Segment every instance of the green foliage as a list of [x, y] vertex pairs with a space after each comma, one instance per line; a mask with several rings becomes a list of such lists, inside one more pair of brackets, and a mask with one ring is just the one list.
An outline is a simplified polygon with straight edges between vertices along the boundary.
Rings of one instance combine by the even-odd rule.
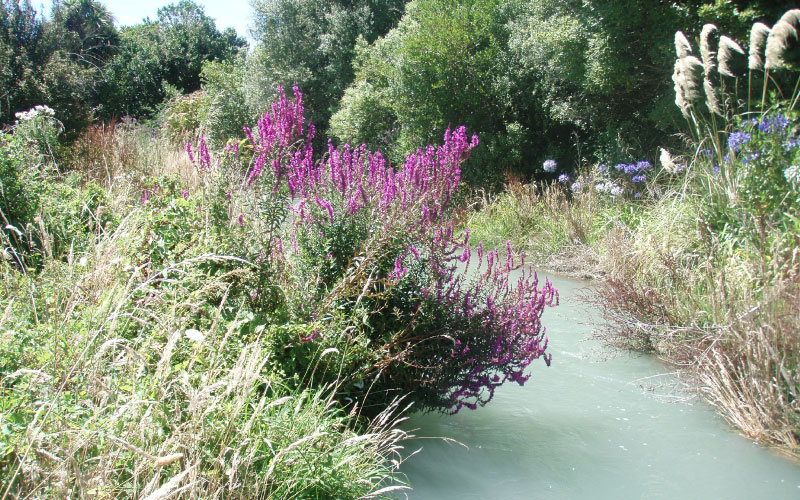
[[[25, 253], [31, 249], [23, 233], [27, 232], [27, 224], [33, 222], [34, 216], [38, 213], [42, 192], [36, 181], [38, 171], [35, 160], [27, 144], [20, 138], [3, 132], [0, 136], [0, 191], [0, 214], [2, 225], [2, 242], [4, 250], [8, 244], [9, 249], [18, 253]], [[5, 250], [3, 254], [5, 260], [7, 254]]]
[[101, 114], [106, 117], [127, 115], [140, 116], [151, 115], [167, 95], [167, 84], [188, 93], [201, 89], [200, 76], [204, 62], [212, 60], [226, 60], [232, 58], [245, 43], [230, 30], [218, 31], [213, 20], [204, 14], [203, 8], [188, 0], [183, 1], [159, 9], [157, 19], [124, 29], [121, 34], [119, 53], [104, 66], [102, 81], [100, 85]]
[[[496, 135], [505, 135], [506, 127], [519, 129], [519, 125], [505, 122], [509, 102], [498, 82], [504, 62], [502, 50], [506, 40], [502, 27], [503, 20], [500, 4], [490, 0], [441, 2], [432, 0], [411, 2], [401, 23], [385, 37], [368, 46], [362, 43], [358, 46], [355, 60], [357, 80], [345, 93], [339, 109], [332, 119], [332, 132], [339, 140], [354, 143], [365, 142], [369, 147], [384, 150], [394, 161], [402, 161], [402, 155], [414, 147], [434, 141], [441, 130], [451, 124], [464, 123], [470, 131], [480, 134], [482, 144], [465, 167], [465, 176], [473, 181], [500, 173], [513, 162], [514, 147], [496, 147]], [[492, 163], [494, 172], [475, 172], [470, 165]], [[512, 131], [506, 140], [512, 144], [520, 138]]]
[[202, 128], [212, 145], [218, 148], [222, 146], [226, 140], [243, 136], [242, 125], [254, 123], [257, 118], [257, 104], [248, 101], [246, 87], [246, 69], [245, 54], [240, 54], [237, 58], [227, 61], [210, 61], [204, 64], [201, 76], [203, 81], [202, 86], [204, 94], [202, 100], [202, 110], [198, 114], [202, 120]]
[[320, 2], [315, 0], [256, 0], [253, 5], [255, 13], [253, 34], [258, 44], [248, 62], [248, 99], [256, 111], [262, 112], [275, 95], [277, 84], [287, 88], [298, 85], [302, 90], [322, 138], [326, 137], [329, 119], [344, 91], [354, 78], [352, 62], [359, 37], [371, 42], [388, 32], [397, 22], [402, 14], [405, 2], [401, 0], [367, 0]]
[[36, 104], [41, 104], [42, 84], [39, 78], [39, 66], [43, 61], [41, 54], [42, 24], [29, 0], [3, 0], [0, 4], [0, 124], [9, 124], [13, 122], [14, 113], [31, 107]]

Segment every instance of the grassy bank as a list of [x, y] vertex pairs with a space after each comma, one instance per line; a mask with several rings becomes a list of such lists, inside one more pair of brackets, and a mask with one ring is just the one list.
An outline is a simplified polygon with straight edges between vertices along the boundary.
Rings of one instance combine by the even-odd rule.
[[[182, 151], [132, 123], [118, 127], [91, 130], [59, 164], [46, 148], [39, 154], [22, 128], [3, 138], [4, 194], [14, 202], [4, 206], [4, 258], [0, 268], [0, 479], [2, 498], [166, 498], [175, 496], [213, 498], [366, 498], [377, 496], [396, 470], [404, 433], [395, 427], [406, 406], [399, 397], [368, 422], [341, 406], [337, 384], [304, 385], [280, 372], [269, 323], [236, 287], [259, 278], [258, 267], [224, 245], [238, 226], [216, 225], [210, 220], [203, 177]], [[335, 349], [316, 358], [340, 356]], [[162, 179], [157, 194], [152, 179]]]
[[[731, 424], [750, 437], [797, 451], [800, 434], [800, 168], [796, 51], [787, 44], [788, 37], [796, 35], [800, 20], [800, 10], [788, 11], [771, 29], [760, 23], [753, 24], [748, 55], [734, 40], [721, 35], [713, 24], [704, 25], [699, 42], [699, 58], [693, 55], [694, 46], [682, 32], [676, 32], [675, 99], [687, 122], [683, 150], [653, 154], [658, 162], [621, 157], [619, 164], [562, 168], [552, 159], [542, 166], [557, 180], [537, 185], [513, 184], [495, 199], [487, 200], [469, 223], [475, 237], [495, 241], [506, 237], [523, 246], [540, 266], [578, 276], [600, 278], [595, 302], [611, 322], [606, 337], [612, 344], [655, 353], [683, 370], [693, 387], [705, 396]], [[796, 89], [793, 94], [782, 92], [782, 83]]]
[[[652, 169], [648, 183], [638, 183], [612, 195], [605, 186], [610, 181], [624, 187], [624, 179], [609, 181], [608, 168], [599, 166], [567, 182], [542, 185], [513, 184], [474, 215], [469, 224], [475, 238], [496, 242], [508, 238], [520, 245], [539, 266], [575, 276], [598, 279], [597, 304], [613, 325], [605, 335], [610, 342], [628, 348], [653, 352], [683, 369], [694, 385], [730, 422], [748, 436], [796, 449], [800, 435], [800, 409], [798, 405], [800, 346], [800, 221], [797, 201], [799, 184], [792, 178], [795, 150], [783, 148], [796, 134], [797, 123], [791, 119], [781, 131], [761, 132], [756, 124], [750, 131], [752, 147], [766, 157], [767, 141], [774, 140], [787, 156], [770, 157], [767, 163], [747, 167], [746, 158], [757, 151], [744, 150], [726, 160], [704, 154], [700, 148], [664, 167]], [[776, 169], [785, 179], [754, 188], [752, 174], [754, 169]], [[758, 201], [758, 191], [770, 191], [774, 206]], [[769, 123], [782, 113], [774, 112], [758, 117], [758, 124]], [[636, 198], [633, 188], [647, 194]], [[675, 171], [677, 161], [686, 163]]]
[[397, 474], [402, 440], [409, 436], [396, 427], [409, 409], [452, 413], [488, 404], [496, 388], [508, 381], [524, 384], [534, 359], [550, 360], [540, 318], [545, 308], [557, 303], [557, 291], [528, 272], [512, 284], [508, 276], [520, 267], [520, 256], [511, 250], [486, 252], [482, 273], [471, 279], [462, 269], [473, 253], [468, 235], [457, 233], [450, 204], [459, 186], [461, 164], [478, 141], [462, 128], [445, 131], [443, 144], [410, 154], [402, 167], [394, 168], [378, 153], [347, 146], [318, 155], [313, 152], [313, 126], [305, 119], [302, 95], [296, 88], [291, 98], [283, 93], [244, 141], [229, 141], [223, 151], [211, 152], [204, 137], [182, 145], [172, 144], [160, 128], [131, 121], [94, 126], [69, 147], [57, 141], [59, 125], [45, 106], [27, 112], [9, 133], [0, 134], [2, 245], [0, 300], [0, 481], [3, 498], [166, 498], [171, 496], [214, 498], [371, 498], [404, 488]]

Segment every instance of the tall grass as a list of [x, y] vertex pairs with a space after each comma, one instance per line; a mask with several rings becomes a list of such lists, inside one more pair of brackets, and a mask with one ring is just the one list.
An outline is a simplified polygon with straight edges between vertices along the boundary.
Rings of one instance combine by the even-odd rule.
[[[231, 291], [236, 279], [253, 279], [253, 264], [233, 256], [213, 253], [215, 233], [201, 221], [192, 240], [160, 260], [141, 251], [155, 242], [153, 229], [167, 223], [139, 200], [146, 179], [167, 175], [180, 178], [191, 189], [200, 182], [190, 163], [145, 130], [124, 126], [90, 131], [82, 155], [74, 158], [84, 178], [100, 181], [111, 195], [103, 208], [119, 215], [114, 224], [93, 226], [90, 244], [44, 253], [39, 271], [21, 272], [19, 263], [3, 258], [0, 269], [0, 498], [365, 498], [377, 497], [403, 486], [385, 486], [399, 466], [401, 443], [409, 434], [396, 428], [408, 406], [398, 398], [373, 419], [360, 422], [338, 402], [337, 386], [307, 387], [292, 385], [274, 370], [263, 320], [249, 312], [241, 297]], [[48, 241], [49, 225], [40, 224], [40, 241]]]

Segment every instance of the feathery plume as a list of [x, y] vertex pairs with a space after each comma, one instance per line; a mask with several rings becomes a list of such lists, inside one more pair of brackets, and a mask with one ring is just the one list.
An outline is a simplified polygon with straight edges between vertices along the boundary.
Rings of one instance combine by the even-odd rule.
[[701, 32], [700, 41], [700, 49], [704, 71], [703, 87], [706, 97], [706, 105], [711, 112], [719, 115], [723, 114], [719, 96], [717, 83], [714, 79], [716, 75], [717, 65], [717, 52], [719, 44], [719, 33], [717, 27], [712, 24], [705, 24]]
[[744, 75], [746, 64], [745, 53], [741, 46], [736, 41], [724, 35], [720, 37], [718, 53], [718, 70], [721, 75], [732, 77], [739, 77]]
[[709, 110], [717, 115], [724, 116], [724, 113], [722, 107], [718, 88], [708, 76], [703, 79], [703, 87], [706, 97], [706, 105]]
[[701, 55], [706, 74], [711, 74], [716, 70], [717, 64], [717, 55], [716, 57], [719, 41], [719, 33], [717, 27], [713, 24], [705, 24], [701, 32], [700, 39], [700, 47]]
[[675, 46], [676, 54], [679, 59], [688, 56], [692, 54], [692, 48], [690, 42], [682, 31], [677, 31], [675, 34]]
[[748, 68], [751, 70], [764, 70], [764, 55], [767, 39], [771, 31], [769, 27], [766, 24], [758, 22], [752, 26], [750, 34], [750, 42], [748, 64]]
[[672, 173], [675, 171], [675, 165], [671, 155], [667, 150], [663, 148], [659, 148], [660, 152], [659, 160], [662, 166], [662, 168]]
[[766, 49], [765, 53], [766, 57], [765, 69], [771, 69], [790, 66], [796, 64], [800, 58], [800, 16], [800, 9], [793, 9], [786, 12], [773, 27], [767, 38]]
[[673, 80], [675, 84], [676, 98], [676, 104], [682, 111], [685, 116], [688, 116], [689, 107], [701, 101], [703, 96], [702, 87], [703, 64], [701, 60], [694, 56], [687, 56], [676, 60], [673, 76]]

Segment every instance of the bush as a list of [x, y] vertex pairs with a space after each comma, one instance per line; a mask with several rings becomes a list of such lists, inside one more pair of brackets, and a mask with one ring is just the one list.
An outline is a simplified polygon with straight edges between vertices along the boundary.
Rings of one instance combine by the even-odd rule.
[[[519, 267], [524, 259], [507, 248], [504, 255], [473, 246], [467, 235], [456, 235], [449, 207], [461, 178], [460, 166], [477, 143], [477, 136], [468, 141], [464, 127], [445, 133], [442, 146], [430, 146], [408, 156], [402, 167], [394, 170], [380, 153], [347, 146], [337, 151], [331, 144], [323, 161], [314, 162], [313, 127], [305, 123], [302, 96], [296, 89], [292, 102], [282, 92], [272, 111], [259, 120], [257, 133], [249, 134], [253, 160], [247, 178], [248, 188], [237, 195], [260, 197], [258, 186], [294, 201], [284, 231], [261, 259], [283, 270], [281, 289], [286, 297], [287, 314], [297, 322], [315, 326], [310, 330], [294, 330], [292, 346], [314, 341], [348, 355], [363, 350], [365, 357], [347, 364], [356, 368], [339, 381], [339, 373], [329, 373], [364, 404], [382, 406], [396, 394], [410, 393], [425, 409], [456, 412], [464, 406], [472, 408], [488, 403], [496, 387], [509, 380], [522, 384], [529, 377], [522, 372], [539, 356], [550, 362], [539, 320], [545, 306], [555, 304], [557, 295], [548, 282], [540, 288], [535, 275], [525, 273], [515, 285], [510, 282], [510, 271]], [[298, 353], [319, 353], [319, 349], [292, 348], [278, 358], [294, 364]], [[473, 277], [463, 271], [470, 261], [482, 272]], [[299, 365], [314, 366], [310, 358]], [[288, 365], [282, 370], [289, 374], [294, 366]]]

